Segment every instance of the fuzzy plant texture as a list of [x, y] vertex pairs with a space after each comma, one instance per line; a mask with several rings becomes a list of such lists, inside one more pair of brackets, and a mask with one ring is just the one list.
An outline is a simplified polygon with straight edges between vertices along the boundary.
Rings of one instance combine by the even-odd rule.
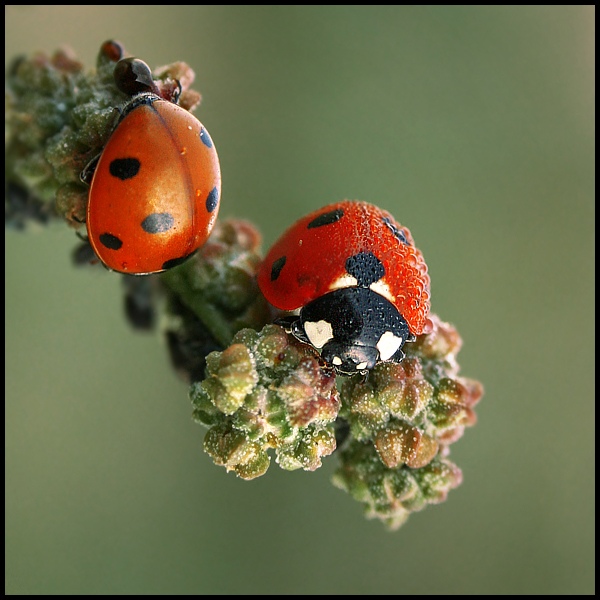
[[[133, 328], [156, 329], [165, 337], [171, 365], [189, 385], [193, 419], [205, 429], [203, 447], [214, 463], [248, 481], [265, 474], [273, 459], [281, 469], [315, 471], [329, 455], [338, 459], [332, 483], [358, 501], [367, 517], [377, 519], [392, 531], [400, 527], [411, 513], [445, 500], [449, 491], [462, 483], [462, 471], [449, 458], [450, 448], [476, 420], [474, 407], [484, 393], [480, 382], [461, 376], [457, 357], [463, 341], [454, 327], [432, 313], [427, 331], [405, 347], [406, 356], [401, 363], [381, 363], [366, 375], [337, 376], [323, 365], [317, 353], [273, 323], [276, 313], [261, 295], [255, 279], [262, 260], [260, 233], [249, 220], [219, 220], [206, 244], [186, 263], [160, 274], [140, 277], [112, 273], [102, 267], [87, 242], [77, 241], [71, 258], [77, 267], [100, 269], [122, 278], [124, 311]], [[5, 227], [27, 231], [30, 225], [60, 220], [84, 237], [88, 188], [79, 175], [102, 150], [128, 97], [116, 87], [113, 75], [116, 62], [126, 54], [122, 44], [110, 40], [101, 46], [95, 68], [86, 70], [69, 49], [60, 49], [50, 56], [42, 53], [15, 59], [6, 74], [5, 117]], [[180, 106], [192, 111], [200, 104], [201, 94], [191, 89], [195, 73], [186, 63], [179, 62], [152, 70], [154, 81], [165, 89], [181, 86]]]

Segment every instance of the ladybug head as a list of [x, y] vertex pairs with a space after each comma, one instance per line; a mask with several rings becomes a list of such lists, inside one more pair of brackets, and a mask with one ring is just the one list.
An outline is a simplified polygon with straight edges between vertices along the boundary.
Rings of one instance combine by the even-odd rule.
[[367, 287], [356, 286], [338, 289], [328, 293], [312, 301], [302, 308], [300, 315], [291, 322], [290, 331], [298, 339], [311, 345], [320, 352], [322, 360], [337, 373], [343, 375], [350, 375], [367, 372], [380, 362], [387, 361], [399, 362], [405, 356], [401, 349], [404, 342], [411, 338], [408, 325], [395, 306], [382, 296]]
[[333, 340], [325, 345], [321, 352], [321, 358], [327, 365], [332, 367], [337, 374], [350, 376], [358, 373], [365, 374], [375, 366], [379, 360], [379, 352], [376, 347], [357, 344], [350, 344], [343, 342], [338, 342]]
[[150, 67], [142, 60], [134, 57], [121, 58], [116, 64], [114, 71], [114, 77], [115, 83], [119, 90], [130, 96], [134, 96], [140, 93], [152, 93], [159, 96], [157, 87], [152, 75]]

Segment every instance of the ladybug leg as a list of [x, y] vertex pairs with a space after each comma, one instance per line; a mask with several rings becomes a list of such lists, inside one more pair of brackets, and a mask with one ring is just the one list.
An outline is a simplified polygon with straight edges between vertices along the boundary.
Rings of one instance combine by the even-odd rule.
[[287, 333], [291, 333], [293, 323], [297, 320], [296, 316], [291, 315], [287, 316], [279, 317], [274, 320], [274, 324], [278, 325], [285, 329]]
[[305, 343], [310, 344], [310, 340], [309, 340], [300, 324], [300, 320], [298, 316], [291, 315], [289, 316], [280, 317], [274, 320], [274, 323], [284, 328], [287, 333], [293, 335], [299, 340]]
[[296, 319], [292, 324], [291, 329], [291, 333], [295, 338], [304, 343], [308, 344], [312, 346], [311, 342], [300, 323], [300, 319]]
[[360, 371], [360, 383], [364, 385], [365, 384], [367, 383], [369, 378], [370, 370], [363, 370], [365, 371]]
[[[402, 349], [400, 347], [388, 360], [389, 362], [400, 363], [406, 356]], [[408, 342], [414, 342], [417, 338], [417, 336], [411, 333], [410, 333], [405, 341]]]
[[82, 243], [77, 246], [74, 250], [72, 254], [72, 258], [73, 262], [76, 266], [83, 266], [95, 264], [99, 262], [91, 246], [87, 240], [87, 238], [83, 238], [83, 236], [78, 236], [82, 239]]
[[[403, 348], [399, 348], [386, 362], [400, 363], [406, 356], [402, 349]], [[405, 342], [414, 342], [418, 337], [410, 332], [406, 338]]]
[[[401, 350], [403, 349], [398, 349], [395, 354], [390, 357], [387, 362], [389, 362], [400, 363], [405, 357], [405, 353]], [[406, 340], [409, 341], [415, 341], [413, 340]]]
[[[299, 317], [294, 315], [280, 317], [274, 320], [274, 324], [281, 326], [287, 333], [293, 335], [298, 340], [312, 347], [313, 347], [310, 340], [302, 328]], [[328, 366], [323, 361], [323, 366]], [[320, 357], [319, 352], [315, 353]]]
[[[80, 174], [80, 179], [84, 184], [90, 185], [102, 152], [100, 151], [97, 155], [92, 158], [83, 169]], [[112, 121], [112, 124], [109, 123], [111, 131], [123, 116], [123, 110], [118, 107], [114, 107], [111, 117]]]
[[80, 175], [80, 180], [88, 185], [90, 185], [97, 165], [99, 161], [101, 155], [99, 154], [91, 159], [81, 172]]

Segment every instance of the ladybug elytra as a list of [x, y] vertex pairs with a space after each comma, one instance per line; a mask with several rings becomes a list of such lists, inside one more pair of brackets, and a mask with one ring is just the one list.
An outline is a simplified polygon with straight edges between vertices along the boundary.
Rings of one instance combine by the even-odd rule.
[[367, 372], [380, 362], [400, 362], [404, 356], [402, 346], [423, 332], [430, 308], [430, 280], [423, 256], [415, 246], [410, 230], [395, 221], [391, 214], [369, 203], [347, 200], [326, 206], [298, 220], [271, 247], [258, 273], [258, 284], [267, 301], [277, 309], [299, 313], [279, 320], [289, 332], [318, 351], [324, 363], [339, 374], [348, 375]]
[[[182, 263], [206, 242], [217, 219], [221, 192], [220, 164], [212, 139], [201, 122], [171, 99], [161, 97], [147, 65], [139, 59], [126, 58], [118, 61], [115, 70], [115, 80], [119, 88], [131, 96], [94, 167], [90, 185], [86, 221], [88, 239], [96, 255], [107, 268], [119, 272], [138, 275], [157, 273]], [[172, 98], [176, 99], [178, 93], [173, 92]]]

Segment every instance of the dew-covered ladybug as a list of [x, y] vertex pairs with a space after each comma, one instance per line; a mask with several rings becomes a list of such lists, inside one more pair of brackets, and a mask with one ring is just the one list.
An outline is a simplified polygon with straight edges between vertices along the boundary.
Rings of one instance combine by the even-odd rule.
[[268, 252], [258, 273], [258, 284], [267, 301], [277, 309], [297, 313], [279, 320], [295, 337], [319, 350], [323, 363], [341, 375], [365, 374], [380, 362], [400, 362], [404, 356], [402, 348], [406, 341], [412, 341], [425, 329], [430, 307], [430, 279], [423, 255], [415, 245], [410, 231], [395, 221], [391, 214], [369, 203], [356, 201], [342, 201], [324, 207], [298, 220], [277, 240]]
[[[121, 111], [119, 119], [99, 157], [81, 176], [90, 184], [86, 220], [88, 240], [100, 261], [111, 270], [129, 274], [142, 275], [160, 272], [180, 264], [205, 243], [215, 223], [219, 209], [221, 190], [221, 177], [219, 159], [212, 140], [203, 124], [189, 112], [177, 104], [178, 90], [173, 90], [168, 100], [158, 88], [146, 63], [136, 58], [122, 58], [115, 65], [115, 81], [120, 90], [128, 94], [130, 99]], [[105, 52], [114, 52], [120, 59], [120, 47], [115, 43], [107, 43]]]

